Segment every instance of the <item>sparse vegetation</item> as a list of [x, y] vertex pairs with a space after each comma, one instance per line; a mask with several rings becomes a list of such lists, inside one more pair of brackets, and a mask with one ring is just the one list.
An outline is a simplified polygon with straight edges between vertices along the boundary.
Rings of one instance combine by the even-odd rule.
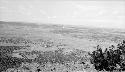
[[[36, 66], [35, 69], [35, 70], [39, 69], [41, 70], [43, 68], [48, 67], [48, 63], [50, 65], [57, 65], [61, 65], [69, 69], [76, 70], [79, 68], [76, 68], [80, 66], [80, 70], [81, 69], [91, 68], [90, 67], [91, 64], [92, 63], [97, 71], [103, 71], [101, 70], [112, 71], [117, 70], [121, 71], [125, 71], [125, 41], [123, 41], [123, 42], [117, 45], [117, 47], [113, 46], [113, 45], [108, 48], [105, 49], [105, 51], [102, 51], [101, 47], [98, 44], [97, 49], [88, 55], [84, 54], [85, 52], [81, 50], [77, 49], [74, 50], [70, 52], [65, 54], [63, 51], [63, 48], [60, 48], [54, 51], [44, 51], [46, 52], [40, 51], [31, 51], [29, 52], [25, 51], [21, 52], [24, 56], [23, 58], [13, 57], [12, 58], [11, 53], [12, 55], [14, 50], [20, 50], [20, 49], [25, 47], [21, 46], [0, 46], [0, 70], [2, 71], [6, 70], [10, 68], [18, 68], [22, 66], [23, 63], [23, 65], [22, 69], [24, 68], [26, 70], [30, 70], [30, 68], [26, 66], [28, 65], [27, 64], [37, 63], [40, 66]], [[30, 56], [32, 55], [36, 55], [36, 57], [32, 59], [31, 59], [28, 57], [25, 56]], [[56, 67], [54, 68], [51, 69], [54, 71], [56, 70]], [[91, 61], [89, 62], [92, 62], [88, 64], [85, 63]], [[91, 59], [90, 57], [91, 55]]]
[[[21, 72], [40, 72], [38, 71], [47, 72], [74, 72], [81, 71], [90, 72], [103, 71], [101, 70], [111, 71], [115, 70], [124, 71], [125, 69], [125, 41], [124, 41], [116, 46], [118, 47], [112, 46], [114, 45], [118, 42], [124, 39], [125, 39], [124, 32], [120, 33], [122, 31], [113, 31], [109, 29], [104, 29], [104, 30], [93, 28], [66, 27], [55, 25], [46, 24], [40, 25], [29, 24], [14, 22], [2, 22], [2, 24], [0, 24], [0, 35], [0, 72], [2, 71], [11, 72], [17, 72], [17, 70]], [[94, 51], [93, 50], [94, 48], [90, 51], [93, 51], [90, 55], [88, 53], [89, 48], [91, 48], [96, 45], [97, 44], [98, 44], [105, 47], [106, 45], [107, 47], [112, 44], [113, 44], [110, 48], [106, 48], [105, 52], [101, 49], [102, 47], [97, 46], [97, 50]]]
[[[53, 51], [37, 52], [39, 51], [24, 52], [23, 51], [23, 55], [27, 56], [27, 55], [31, 55], [35, 54], [38, 55], [36, 58], [32, 59], [28, 59], [28, 57], [27, 58], [23, 57], [25, 58], [12, 57], [11, 54], [12, 54], [14, 50], [19, 50], [17, 49], [11, 49], [11, 47], [3, 46], [5, 47], [1, 47], [0, 58], [0, 67], [1, 65], [0, 69], [1, 71], [6, 70], [12, 68], [18, 68], [22, 66], [22, 62], [23, 63], [26, 63], [24, 64], [23, 65], [24, 68], [25, 66], [25, 69], [29, 67], [26, 66], [26, 68], [25, 65], [28, 63], [32, 65], [32, 63], [36, 63], [40, 65], [41, 67], [41, 65], [45, 65], [46, 67], [46, 64], [54, 65], [54, 64], [66, 66], [68, 65], [70, 67], [75, 66], [75, 63], [76, 65], [78, 61], [80, 61], [79, 64], [81, 64], [83, 67], [84, 62], [83, 64], [82, 61], [84, 59], [82, 56], [78, 56], [81, 54], [80, 53], [79, 54], [77, 49], [77, 53], [73, 52], [69, 53], [70, 54], [65, 54], [63, 53], [63, 49], [58, 48], [60, 49]], [[3, 56], [3, 53], [7, 54]], [[9, 50], [10, 48], [10, 52]], [[36, 68], [37, 70], [37, 67]]]
[[24, 44], [33, 43], [29, 40], [27, 40], [21, 37], [9, 37], [11, 38], [4, 37], [0, 37], [0, 42], [2, 43], [6, 43], [19, 44], [23, 43]]
[[33, 60], [29, 59], [24, 59], [10, 56], [12, 55], [10, 54], [12, 54], [14, 50], [18, 50], [22, 48], [19, 46], [20, 47], [16, 46], [0, 46], [0, 71], [7, 70], [5, 69], [12, 68], [16, 68], [20, 67], [22, 62], [30, 62]]

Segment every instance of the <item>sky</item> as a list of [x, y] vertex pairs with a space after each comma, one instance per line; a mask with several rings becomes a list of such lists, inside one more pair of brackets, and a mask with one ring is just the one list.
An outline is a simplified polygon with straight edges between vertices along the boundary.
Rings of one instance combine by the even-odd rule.
[[70, 25], [74, 25], [81, 26], [79, 25], [94, 27], [98, 27], [115, 28], [125, 28], [125, 1], [119, 0], [121, 1], [112, 0], [106, 1], [108, 0], [100, 0], [102, 1], [96, 0], [95, 1], [89, 0], [91, 1], [84, 0], [86, 1], [80, 0], [58, 0], [60, 1], [56, 0], [0, 0], [0, 20], [3, 21], [15, 21], [28, 22], [45, 23], [61, 24]]

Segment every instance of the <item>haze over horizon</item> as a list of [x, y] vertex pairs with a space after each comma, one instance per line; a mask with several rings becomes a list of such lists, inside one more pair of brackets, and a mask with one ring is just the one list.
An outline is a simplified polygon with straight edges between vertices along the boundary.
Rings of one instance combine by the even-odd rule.
[[115, 28], [124, 28], [125, 30], [125, 1], [67, 1], [59, 0], [61, 1], [52, 0], [54, 1], [36, 0], [0, 0], [0, 20], [3, 21], [15, 21], [28, 22], [45, 23], [61, 24], [70, 25], [75, 25], [79, 26], [79, 25], [95, 27]]

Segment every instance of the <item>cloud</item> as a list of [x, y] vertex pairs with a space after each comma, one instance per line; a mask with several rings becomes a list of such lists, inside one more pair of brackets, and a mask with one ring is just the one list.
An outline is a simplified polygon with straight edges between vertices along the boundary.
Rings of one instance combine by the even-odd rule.
[[111, 13], [114, 15], [120, 14], [119, 13], [119, 11], [116, 10]]
[[[15, 0], [9, 1], [11, 0], [5, 0], [6, 1], [2, 3], [0, 3], [0, 10], [3, 10], [1, 11], [0, 11], [3, 17], [1, 18], [7, 20], [11, 20], [32, 21], [50, 22], [54, 23], [69, 24], [77, 25], [75, 24], [88, 24], [98, 26], [99, 24], [103, 23], [101, 24], [105, 23], [105, 25], [109, 26], [111, 26], [107, 24], [120, 24], [118, 23], [124, 24], [125, 14], [124, 4], [117, 2], [114, 3], [114, 0], [113, 2], [105, 1], [106, 2], [98, 1], [91, 2], [89, 1], [64, 1], [51, 2], [37, 1], [31, 0], [33, 1], [25, 0], [26, 1], [22, 0], [19, 1]], [[3, 0], [1, 0], [1, 1], [5, 1]], [[96, 24], [98, 23], [98, 25]]]
[[0, 2], [3, 3], [10, 3], [6, 0], [1, 0]]
[[78, 16], [78, 14], [81, 14], [77, 11], [74, 11], [72, 17], [74, 18]]
[[48, 15], [44, 10], [40, 9], [40, 13], [48, 17]]
[[0, 9], [6, 9], [6, 7], [2, 6], [1, 5]]
[[49, 16], [48, 19], [52, 19], [57, 18], [57, 16]]

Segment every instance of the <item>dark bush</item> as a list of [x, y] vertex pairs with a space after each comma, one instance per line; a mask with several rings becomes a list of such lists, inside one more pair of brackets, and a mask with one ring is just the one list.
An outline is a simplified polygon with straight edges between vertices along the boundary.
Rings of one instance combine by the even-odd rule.
[[91, 61], [91, 62], [95, 67], [95, 69], [99, 71], [103, 70], [110, 71], [116, 70], [125, 71], [125, 41], [123, 41], [123, 42], [117, 45], [116, 49], [115, 50], [115, 46], [111, 45], [113, 46], [109, 47], [109, 49], [106, 48], [104, 52], [102, 50], [99, 46], [98, 44], [97, 49], [90, 54], [92, 58]]

